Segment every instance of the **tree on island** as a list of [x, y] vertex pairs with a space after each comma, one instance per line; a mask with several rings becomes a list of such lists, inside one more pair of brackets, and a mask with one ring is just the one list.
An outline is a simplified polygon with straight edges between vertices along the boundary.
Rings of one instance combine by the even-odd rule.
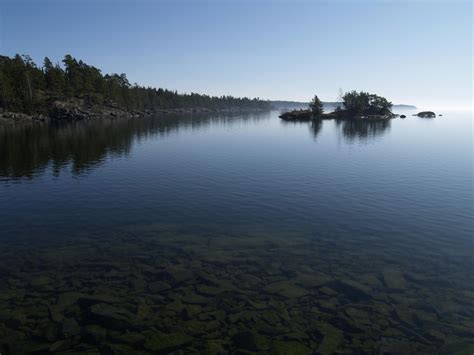
[[358, 92], [354, 90], [350, 92], [345, 93], [343, 97], [343, 104], [345, 111], [349, 114], [354, 116], [361, 115], [386, 115], [391, 113], [392, 103], [383, 97], [378, 96], [374, 94], [370, 94], [362, 91]]
[[311, 110], [312, 114], [314, 118], [320, 118], [323, 114], [324, 111], [323, 104], [320, 100], [316, 94], [310, 103], [309, 106]]

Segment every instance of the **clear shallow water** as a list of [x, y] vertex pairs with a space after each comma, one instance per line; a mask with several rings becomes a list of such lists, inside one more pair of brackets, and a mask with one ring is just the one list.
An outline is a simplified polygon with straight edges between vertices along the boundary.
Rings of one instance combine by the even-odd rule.
[[288, 353], [290, 348], [301, 353], [364, 352], [471, 353], [474, 340], [472, 133], [472, 113], [450, 112], [434, 119], [413, 118], [409, 110], [407, 118], [381, 122], [352, 122], [286, 123], [278, 120], [278, 112], [228, 116], [190, 116], [87, 122], [56, 126], [0, 127], [0, 351], [16, 353], [31, 351], [87, 351], [99, 353], [237, 351]]

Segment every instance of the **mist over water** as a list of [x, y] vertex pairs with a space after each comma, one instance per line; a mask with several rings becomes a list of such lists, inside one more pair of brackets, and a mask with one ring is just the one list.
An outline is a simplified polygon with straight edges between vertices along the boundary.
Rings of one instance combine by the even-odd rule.
[[[428, 120], [411, 116], [414, 111], [406, 110], [407, 118], [378, 121], [317, 121], [306, 123], [290, 123], [279, 120], [277, 111], [259, 114], [166, 116], [132, 120], [89, 121], [68, 124], [0, 127], [0, 351], [21, 352], [47, 348], [51, 342], [68, 341], [68, 348], [84, 351], [105, 346], [111, 349], [162, 351], [177, 349], [203, 351], [212, 347], [228, 350], [285, 352], [285, 345], [323, 353], [339, 350], [415, 351], [420, 352], [467, 350], [474, 340], [473, 257], [472, 112], [443, 112], [443, 116]], [[162, 334], [179, 334], [180, 341], [163, 346]], [[125, 334], [134, 334], [135, 340], [126, 339]], [[96, 326], [104, 335], [99, 341]]]

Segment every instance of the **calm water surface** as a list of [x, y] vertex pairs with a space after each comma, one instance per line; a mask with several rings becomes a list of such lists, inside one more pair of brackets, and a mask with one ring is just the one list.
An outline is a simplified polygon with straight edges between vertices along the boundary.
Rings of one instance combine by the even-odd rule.
[[201, 116], [174, 116], [50, 125], [0, 127], [0, 353], [98, 353], [102, 354], [224, 352], [292, 354], [321, 353], [472, 353], [474, 349], [473, 169], [472, 120], [471, 112], [448, 112], [434, 119], [419, 119], [406, 110], [407, 118], [373, 122], [329, 121], [306, 123], [283, 123], [276, 112], [254, 114]]

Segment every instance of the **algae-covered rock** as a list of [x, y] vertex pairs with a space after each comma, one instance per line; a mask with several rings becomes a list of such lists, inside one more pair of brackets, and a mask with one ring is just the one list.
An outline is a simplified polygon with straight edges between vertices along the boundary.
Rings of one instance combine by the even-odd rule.
[[265, 310], [261, 312], [261, 315], [264, 320], [271, 324], [274, 324], [280, 322], [281, 320], [277, 313], [271, 310]]
[[134, 315], [122, 308], [117, 307], [103, 303], [99, 303], [90, 307], [89, 309], [92, 320], [93, 320], [99, 324], [102, 324], [109, 328], [114, 329], [127, 329], [133, 327], [133, 321]]
[[107, 335], [107, 330], [97, 325], [88, 325], [84, 327], [84, 333], [85, 339], [89, 341], [89, 342], [93, 342], [100, 343], [106, 339]]
[[189, 293], [181, 297], [183, 303], [189, 304], [204, 305], [210, 301], [210, 299], [208, 298], [195, 293]]
[[448, 354], [453, 355], [470, 355], [474, 354], [474, 343], [470, 343], [466, 341], [462, 341], [460, 340], [458, 341], [448, 342], [448, 343], [442, 346], [439, 350], [439, 354], [448, 355]]
[[194, 339], [190, 336], [182, 333], [171, 333], [167, 334], [156, 331], [147, 331], [143, 333], [145, 337], [144, 347], [148, 350], [155, 352], [165, 352], [175, 350], [187, 345], [191, 343]]
[[48, 285], [53, 283], [54, 281], [53, 279], [47, 276], [43, 275], [35, 277], [30, 281], [30, 285], [34, 287], [40, 287]]
[[404, 277], [402, 272], [395, 270], [391, 270], [387, 271], [383, 271], [383, 278], [385, 283], [389, 288], [399, 290], [406, 288], [406, 281]]
[[308, 290], [301, 287], [290, 281], [280, 281], [267, 285], [264, 289], [267, 293], [278, 294], [287, 298], [297, 298], [308, 295], [310, 293]]
[[298, 355], [313, 354], [312, 350], [305, 345], [299, 342], [295, 341], [276, 340], [272, 342], [272, 352], [277, 355]]
[[370, 298], [372, 293], [371, 288], [365, 285], [353, 280], [340, 280], [330, 284], [330, 288], [342, 293], [347, 296], [347, 298], [353, 301], [358, 301]]
[[308, 288], [319, 287], [328, 283], [332, 281], [331, 277], [321, 272], [312, 272], [314, 273], [300, 274], [295, 278], [295, 282], [303, 287]]
[[191, 279], [194, 277], [194, 273], [192, 270], [186, 269], [179, 267], [172, 267], [170, 268], [169, 268], [163, 273], [164, 279], [169, 281], [172, 283], [182, 283]]
[[145, 336], [143, 334], [136, 332], [130, 332], [126, 332], [121, 334], [120, 335], [117, 339], [119, 341], [127, 344], [134, 345], [141, 343], [145, 340]]
[[258, 350], [256, 334], [250, 331], [241, 331], [243, 332], [239, 332], [232, 337], [233, 341], [236, 347], [236, 348], [241, 349], [247, 350], [254, 351]]
[[319, 291], [320, 292], [327, 295], [332, 296], [334, 296], [338, 294], [338, 292], [334, 290], [329, 287], [325, 286], [324, 286], [320, 288]]
[[63, 336], [66, 338], [79, 334], [81, 330], [79, 325], [75, 319], [71, 318], [65, 318], [62, 323], [61, 327]]
[[324, 322], [318, 322], [318, 331], [323, 334], [323, 338], [316, 351], [321, 354], [333, 354], [339, 347], [342, 343], [343, 339], [343, 333], [332, 325], [328, 323]]
[[206, 343], [206, 348], [205, 353], [209, 355], [216, 355], [225, 353], [225, 349], [223, 345], [224, 342], [221, 340], [208, 340]]
[[205, 296], [215, 296], [227, 290], [225, 289], [201, 284], [201, 285], [196, 286], [196, 291], [200, 294], [204, 295]]
[[64, 351], [71, 348], [74, 343], [72, 339], [68, 339], [64, 340], [60, 340], [50, 345], [49, 350], [50, 353], [54, 353]]
[[126, 344], [107, 344], [104, 349], [108, 349], [106, 353], [110, 353], [118, 355], [122, 355], [137, 354], [139, 353], [132, 347]]
[[366, 311], [352, 307], [349, 307], [345, 309], [346, 314], [353, 320], [358, 324], [365, 325], [370, 325], [371, 323], [370, 316]]
[[148, 288], [150, 292], [155, 293], [162, 292], [171, 289], [171, 287], [168, 283], [160, 281], [155, 281], [148, 284]]

